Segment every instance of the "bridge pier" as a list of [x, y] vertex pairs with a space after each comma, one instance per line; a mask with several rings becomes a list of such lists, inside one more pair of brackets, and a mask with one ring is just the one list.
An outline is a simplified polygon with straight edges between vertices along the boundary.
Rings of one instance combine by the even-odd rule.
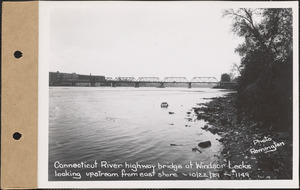
[[159, 88], [165, 88], [164, 84], [165, 83], [161, 82]]
[[138, 88], [139, 88], [139, 84], [141, 84], [139, 82], [135, 82], [135, 86], [133, 87]]
[[188, 88], [192, 88], [192, 83], [190, 82], [188, 82]]
[[111, 87], [116, 87], [116, 83], [114, 82], [112, 82], [111, 85]]

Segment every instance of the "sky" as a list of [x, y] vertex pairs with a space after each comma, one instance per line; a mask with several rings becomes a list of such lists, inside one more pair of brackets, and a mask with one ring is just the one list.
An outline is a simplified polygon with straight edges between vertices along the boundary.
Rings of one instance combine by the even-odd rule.
[[231, 19], [222, 17], [222, 7], [211, 4], [201, 4], [201, 2], [92, 2], [84, 4], [69, 4], [65, 7], [56, 6], [50, 10], [49, 28], [50, 42], [50, 58], [49, 71], [84, 74], [101, 75], [108, 77], [161, 77], [185, 77], [189, 80], [193, 77], [215, 77], [219, 80], [222, 73], [230, 73], [233, 63], [240, 64], [240, 56], [233, 51], [243, 40], [231, 32]]

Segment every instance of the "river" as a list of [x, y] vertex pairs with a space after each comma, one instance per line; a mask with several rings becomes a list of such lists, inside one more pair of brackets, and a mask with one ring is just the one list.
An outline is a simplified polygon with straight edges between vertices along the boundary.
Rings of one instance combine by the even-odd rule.
[[[218, 136], [200, 128], [207, 124], [202, 120], [197, 120], [192, 108], [200, 106], [196, 103], [204, 103], [213, 97], [223, 96], [227, 92], [216, 89], [206, 88], [166, 88], [100, 87], [49, 87], [49, 180], [74, 180], [74, 177], [58, 177], [55, 172], [71, 172], [75, 171], [86, 172], [88, 169], [63, 169], [54, 167], [54, 163], [91, 163], [105, 161], [118, 164], [127, 163], [157, 164], [157, 163], [169, 165], [174, 164], [185, 166], [191, 162], [220, 163], [222, 144], [216, 140]], [[211, 141], [211, 148], [198, 148], [198, 143], [207, 140]], [[119, 172], [116, 168], [105, 169], [101, 168], [101, 172]], [[169, 108], [161, 108], [161, 102], [168, 102]], [[190, 179], [190, 176], [179, 175], [176, 179]], [[88, 176], [81, 175], [81, 180], [92, 180]], [[108, 178], [106, 180], [117, 179], [141, 179], [139, 178]], [[176, 173], [173, 167], [164, 170]], [[188, 173], [191, 169], [184, 168], [180, 171]], [[203, 153], [191, 150], [196, 147]], [[159, 179], [154, 177], [145, 179]], [[171, 146], [172, 143], [179, 146]], [[98, 180], [103, 178], [92, 178]]]

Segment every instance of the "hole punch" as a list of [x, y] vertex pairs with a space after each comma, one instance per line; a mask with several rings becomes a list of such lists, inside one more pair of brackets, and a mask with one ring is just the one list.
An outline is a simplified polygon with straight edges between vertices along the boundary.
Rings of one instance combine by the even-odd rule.
[[13, 138], [16, 140], [19, 140], [22, 136], [23, 135], [18, 132], [16, 132], [13, 134]]
[[20, 51], [15, 51], [14, 56], [14, 57], [18, 59], [22, 57], [23, 53]]

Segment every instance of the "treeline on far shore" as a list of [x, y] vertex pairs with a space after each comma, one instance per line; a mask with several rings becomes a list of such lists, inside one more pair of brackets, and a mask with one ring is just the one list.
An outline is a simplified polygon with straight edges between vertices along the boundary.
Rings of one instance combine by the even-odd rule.
[[239, 73], [239, 77], [235, 78], [237, 95], [236, 105], [239, 111], [247, 113], [255, 121], [263, 123], [262, 127], [269, 127], [270, 129], [288, 132], [292, 130], [293, 100], [293, 24], [292, 8], [250, 9], [240, 8], [242, 9], [228, 9], [223, 12], [223, 16], [232, 19], [232, 31], [237, 35], [244, 38], [244, 42], [237, 47], [235, 51], [241, 56], [241, 64], [236, 69]]

